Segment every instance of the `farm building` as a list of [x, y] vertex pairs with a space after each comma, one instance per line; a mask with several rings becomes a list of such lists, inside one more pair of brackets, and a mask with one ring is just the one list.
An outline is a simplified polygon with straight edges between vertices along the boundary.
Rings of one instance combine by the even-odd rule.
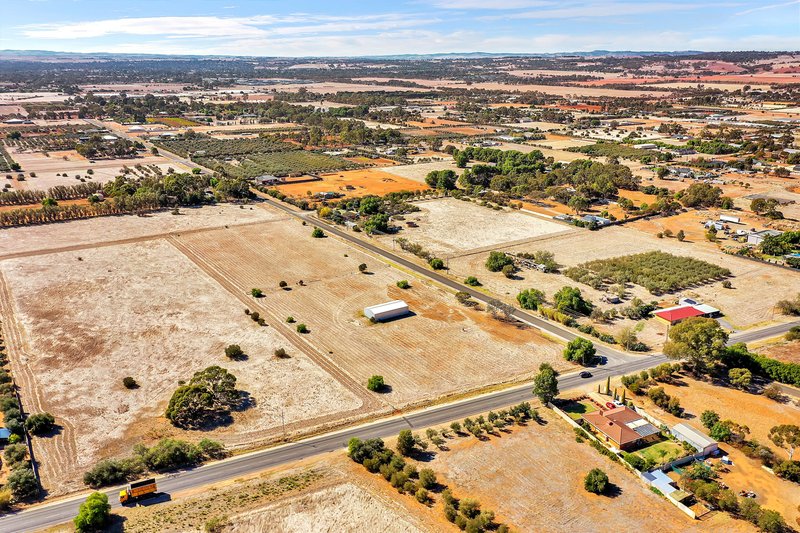
[[653, 313], [656, 318], [673, 325], [678, 323], [688, 318], [705, 316], [705, 313], [691, 305], [682, 305], [661, 310]]
[[709, 317], [715, 317], [720, 313], [719, 309], [713, 307], [690, 298], [683, 298], [678, 301], [678, 305], [689, 305], [700, 311], [704, 313], [704, 316]]
[[672, 428], [671, 432], [678, 440], [687, 442], [691, 445], [704, 457], [715, 453], [718, 449], [718, 443], [698, 430], [686, 424], [681, 423], [676, 425]]
[[623, 450], [633, 449], [645, 443], [653, 442], [660, 439], [660, 430], [648, 422], [640, 415], [627, 407], [621, 406], [609, 410], [587, 413], [581, 416], [589, 424], [608, 442], [618, 449]]
[[769, 229], [750, 233], [747, 238], [747, 243], [757, 246], [761, 244], [766, 237], [771, 236], [780, 236], [783, 232], [776, 230], [772, 230]]
[[719, 220], [723, 222], [734, 223], [738, 224], [739, 222], [740, 224], [740, 217], [738, 217], [727, 215], [720, 215]]
[[364, 308], [364, 315], [371, 320], [380, 321], [384, 321], [404, 316], [410, 313], [410, 311], [407, 303], [401, 300], [392, 301]]

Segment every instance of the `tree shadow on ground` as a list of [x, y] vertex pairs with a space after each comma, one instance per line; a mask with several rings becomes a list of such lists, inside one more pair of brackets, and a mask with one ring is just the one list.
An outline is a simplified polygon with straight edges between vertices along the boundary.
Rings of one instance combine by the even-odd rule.
[[622, 488], [617, 485], [613, 483], [609, 482], [604, 490], [603, 495], [610, 498], [616, 498], [620, 496], [623, 492]]

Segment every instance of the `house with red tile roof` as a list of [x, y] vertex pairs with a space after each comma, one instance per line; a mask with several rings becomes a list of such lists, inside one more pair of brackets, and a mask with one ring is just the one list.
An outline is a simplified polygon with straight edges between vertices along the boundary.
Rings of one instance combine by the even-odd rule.
[[607, 410], [596, 411], [582, 415], [583, 420], [593, 428], [601, 439], [605, 439], [607, 443], [620, 450], [629, 450], [634, 449], [644, 444], [660, 440], [660, 430], [637, 413], [624, 405]]

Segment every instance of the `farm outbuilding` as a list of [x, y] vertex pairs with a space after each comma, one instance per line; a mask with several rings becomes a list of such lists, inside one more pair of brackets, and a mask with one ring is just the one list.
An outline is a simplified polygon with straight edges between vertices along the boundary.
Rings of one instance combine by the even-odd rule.
[[699, 452], [704, 457], [715, 453], [718, 449], [718, 443], [698, 430], [686, 424], [681, 423], [676, 425], [672, 428], [671, 432], [678, 440], [687, 442]]
[[380, 321], [384, 321], [404, 316], [410, 313], [410, 311], [407, 303], [401, 300], [392, 301], [364, 308], [364, 315], [371, 320]]

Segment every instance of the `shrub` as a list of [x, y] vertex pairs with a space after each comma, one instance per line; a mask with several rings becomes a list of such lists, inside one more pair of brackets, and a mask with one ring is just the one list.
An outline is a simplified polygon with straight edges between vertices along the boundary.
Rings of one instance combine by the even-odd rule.
[[201, 462], [203, 454], [197, 446], [187, 442], [175, 439], [165, 438], [149, 449], [143, 446], [138, 447], [136, 451], [145, 465], [151, 470], [156, 471], [163, 471], [195, 465]]
[[380, 375], [373, 375], [368, 379], [367, 386], [368, 390], [375, 392], [381, 392], [385, 387], [384, 378]]
[[285, 289], [288, 285], [286, 281], [280, 281], [279, 283], [279, 287], [283, 289]]
[[11, 490], [6, 488], [2, 488], [4, 489], [0, 489], [0, 510], [8, 510], [12, 504], [13, 494]]
[[23, 444], [10, 444], [5, 447], [3, 456], [5, 463], [14, 469], [18, 463], [22, 463], [27, 460], [28, 448]]
[[136, 381], [133, 377], [127, 376], [123, 378], [122, 382], [124, 387], [128, 389], [135, 389], [139, 387], [138, 383]]
[[416, 500], [420, 503], [425, 503], [429, 500], [429, 496], [428, 491], [424, 488], [420, 488], [416, 491], [415, 496]]
[[80, 505], [78, 514], [73, 520], [77, 532], [89, 532], [101, 530], [110, 518], [110, 506], [107, 495], [99, 492], [95, 492], [87, 497], [86, 501]]
[[296, 326], [296, 331], [299, 333], [304, 334], [309, 332], [308, 328], [307, 327], [304, 323], [301, 323]]
[[584, 488], [589, 492], [597, 494], [601, 494], [606, 490], [608, 483], [608, 476], [601, 470], [596, 468], [589, 471], [585, 477], [584, 482]]
[[236, 389], [236, 377], [223, 368], [216, 366], [212, 366], [194, 374], [188, 384], [180, 386], [173, 394], [168, 405], [165, 415], [176, 427], [187, 429], [196, 429], [202, 426], [228, 416], [232, 407], [240, 401], [240, 393]]
[[773, 383], [764, 388], [763, 393], [766, 397], [772, 400], [777, 401], [781, 401], [783, 398], [783, 394], [781, 389], [778, 385]]
[[403, 289], [409, 289], [410, 287], [410, 285], [408, 281], [406, 280], [401, 280], [396, 283], [396, 284], [398, 288]]
[[434, 257], [429, 261], [429, 265], [435, 270], [441, 270], [445, 268], [445, 266], [443, 260], [439, 258]]
[[289, 358], [289, 356], [287, 352], [284, 348], [278, 348], [274, 350], [274, 353], [275, 357], [280, 358]]
[[[263, 297], [263, 292], [261, 289], [257, 288], [252, 288], [251, 291], [251, 295], [256, 298], [260, 298]], [[258, 318], [254, 319], [257, 320], [257, 319]]]
[[359, 272], [364, 273], [366, 272], [368, 268], [366, 264], [365, 263], [361, 263], [358, 267]]
[[480, 286], [481, 284], [478, 279], [474, 276], [468, 276], [464, 281], [465, 284], [471, 286]]
[[623, 453], [623, 459], [631, 466], [635, 469], [641, 471], [645, 470], [645, 460], [640, 456], [636, 454], [627, 453]]
[[435, 487], [437, 483], [437, 479], [435, 473], [430, 468], [424, 468], [419, 473], [419, 482], [421, 487], [425, 489], [431, 489]]
[[220, 459], [226, 457], [227, 453], [223, 445], [216, 441], [206, 438], [205, 438], [198, 442], [197, 447], [203, 456], [209, 459]]
[[22, 501], [32, 499], [38, 496], [40, 491], [39, 485], [33, 472], [30, 467], [26, 467], [14, 469], [7, 479], [7, 486], [13, 493], [15, 500]]
[[513, 266], [514, 258], [502, 252], [491, 251], [485, 265], [488, 270], [492, 272], [497, 272], [502, 271], [505, 266], [509, 265]]
[[229, 359], [236, 360], [240, 360], [246, 357], [241, 347], [237, 344], [230, 344], [225, 349], [225, 354]]
[[521, 307], [528, 310], [536, 310], [540, 304], [544, 301], [544, 294], [542, 291], [535, 289], [525, 289], [518, 294], [516, 298]]
[[128, 458], [126, 459], [108, 459], [99, 462], [88, 471], [84, 473], [83, 480], [84, 484], [92, 488], [97, 488], [120, 484], [129, 481], [138, 477], [144, 472], [144, 466], [138, 458]]
[[286, 318], [286, 322], [291, 324], [296, 322], [296, 320], [293, 316], [289, 316]]
[[55, 427], [55, 419], [52, 414], [45, 412], [43, 413], [37, 413], [29, 416], [25, 422], [25, 427], [32, 435], [41, 435], [49, 432]]
[[314, 238], [321, 238], [325, 237], [325, 234], [321, 228], [315, 227], [312, 231], [311, 236]]

